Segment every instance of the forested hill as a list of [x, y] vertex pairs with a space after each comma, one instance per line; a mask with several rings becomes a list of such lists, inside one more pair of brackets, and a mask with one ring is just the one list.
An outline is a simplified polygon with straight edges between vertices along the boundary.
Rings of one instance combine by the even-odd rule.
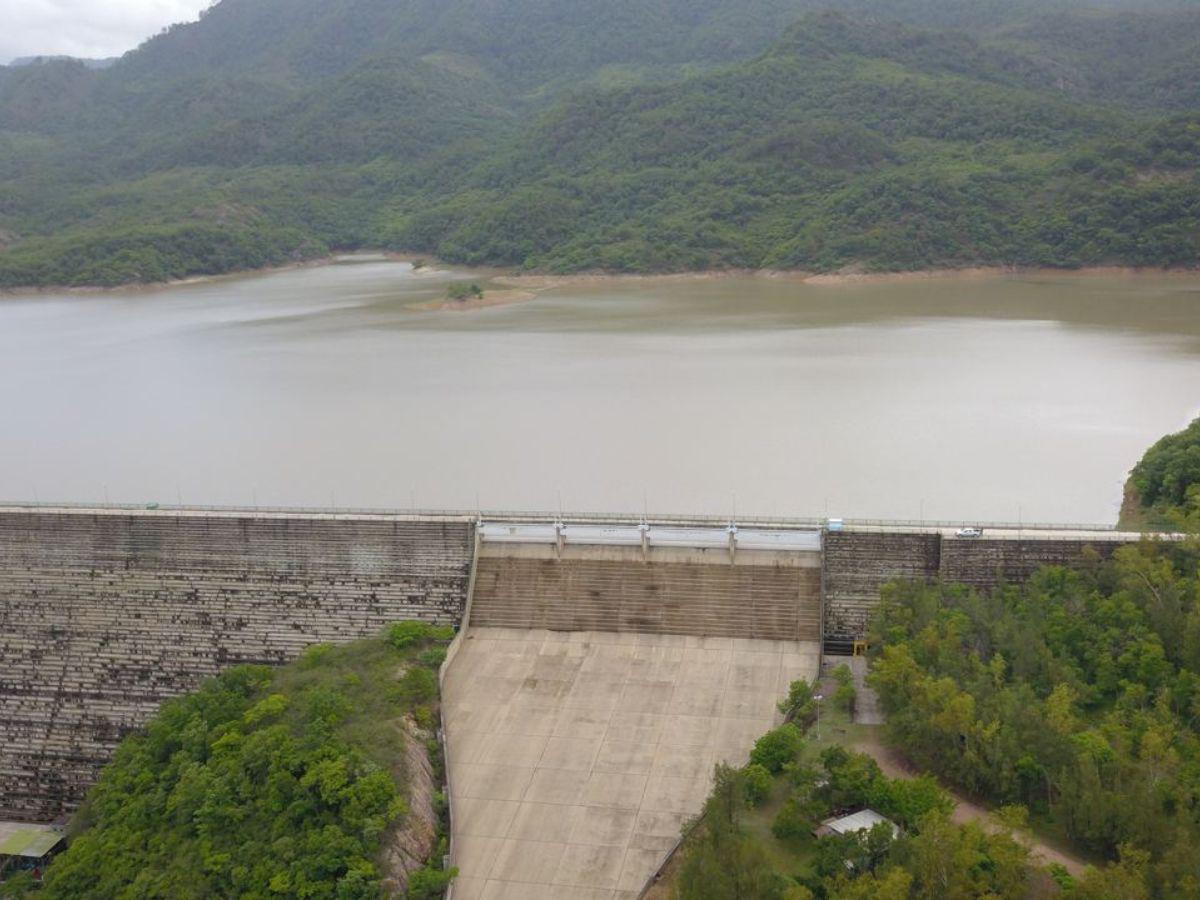
[[1200, 118], [1160, 120], [1079, 101], [1038, 87], [1043, 74], [1032, 61], [981, 45], [970, 37], [854, 22], [838, 14], [813, 14], [792, 27], [774, 47], [755, 60], [676, 83], [587, 94], [553, 109], [474, 173], [449, 201], [438, 198], [453, 187], [443, 183], [398, 204], [393, 244], [430, 249], [452, 259], [552, 268], [677, 269], [729, 266], [829, 269], [856, 263], [903, 269], [985, 262], [1064, 266], [1117, 260], [1147, 265], [1191, 263], [1197, 260], [1200, 190], [1195, 178]]
[[142, 282], [284, 262], [340, 249], [387, 246], [436, 254], [448, 259], [554, 269], [656, 270], [732, 266], [907, 268], [987, 263], [1073, 266], [1094, 263], [1194, 265], [1200, 255], [1200, 6], [1192, 2], [896, 0], [494, 0], [221, 0], [196, 23], [173, 27], [103, 70], [62, 59], [0, 69], [0, 286]]
[[1126, 484], [1119, 526], [1129, 529], [1160, 530], [1195, 532], [1200, 531], [1200, 417], [1182, 431], [1165, 436], [1149, 448], [1133, 469]]

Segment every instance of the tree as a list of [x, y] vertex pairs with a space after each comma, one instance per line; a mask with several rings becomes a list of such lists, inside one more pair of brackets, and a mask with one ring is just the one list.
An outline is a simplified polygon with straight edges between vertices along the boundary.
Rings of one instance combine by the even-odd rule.
[[750, 754], [751, 762], [760, 765], [773, 774], [777, 774], [783, 770], [784, 766], [795, 761], [803, 744], [803, 734], [793, 723], [787, 723], [767, 733], [756, 742]]
[[796, 720], [805, 723], [815, 710], [813, 687], [806, 681], [801, 679], [791, 682], [786, 697], [778, 703], [779, 712], [785, 716], [785, 720], [789, 722]]
[[1121, 847], [1120, 861], [1101, 868], [1089, 868], [1064, 895], [1071, 900], [1108, 900], [1119, 897], [1123, 900], [1149, 900], [1150, 893], [1146, 883], [1146, 870], [1149, 855], [1128, 845]]
[[771, 773], [763, 766], [759, 764], [751, 764], [744, 770], [744, 788], [747, 801], [752, 805], [760, 805], [769, 796], [773, 783]]

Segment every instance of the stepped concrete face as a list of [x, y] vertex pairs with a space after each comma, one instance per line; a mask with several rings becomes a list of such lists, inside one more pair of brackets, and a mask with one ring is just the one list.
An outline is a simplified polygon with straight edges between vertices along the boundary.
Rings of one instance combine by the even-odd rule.
[[471, 623], [480, 626], [547, 629], [557, 631], [605, 631], [810, 641], [819, 641], [821, 632], [821, 552], [738, 551], [732, 563], [726, 549], [655, 548], [647, 552], [631, 547], [566, 546], [559, 554], [555, 547], [483, 543], [478, 560]]
[[908, 534], [842, 532], [826, 534], [824, 543], [825, 599], [825, 635], [866, 636], [871, 613], [878, 604], [882, 586], [896, 578], [922, 580], [936, 578], [939, 570], [941, 539], [938, 534]]
[[827, 533], [824, 543], [824, 637], [864, 638], [869, 630], [870, 616], [878, 604], [882, 587], [894, 579], [936, 580], [965, 583], [984, 592], [1005, 583], [1021, 584], [1043, 566], [1069, 566], [1083, 563], [1088, 557], [1107, 558], [1120, 547], [1140, 540], [1140, 535], [1100, 533], [1091, 538], [1030, 535], [1026, 537], [1011, 534], [1000, 538], [958, 538], [946, 533], [873, 530]]
[[408, 617], [449, 624], [461, 620], [473, 549], [472, 527], [464, 521], [412, 521], [403, 517], [98, 512], [83, 513], [0, 511], [0, 818], [49, 821], [77, 805], [122, 736], [151, 717], [163, 699], [194, 689], [203, 678], [240, 663], [276, 663], [288, 660], [312, 643], [346, 641], [376, 633], [388, 623]]
[[442, 705], [449, 753], [454, 829], [454, 863], [461, 873], [453, 888], [454, 900], [483, 898], [633, 900], [677, 842], [683, 822], [700, 811], [709, 792], [714, 763], [743, 764], [754, 741], [779, 721], [775, 705], [795, 678], [814, 679], [819, 665], [819, 643], [608, 631], [557, 631], [472, 626], [446, 673]]
[[1043, 566], [1079, 565], [1090, 554], [1105, 559], [1126, 542], [1118, 541], [1054, 540], [996, 540], [978, 539], [973, 541], [943, 540], [941, 548], [939, 576], [943, 581], [964, 583], [982, 590], [991, 590], [1002, 582], [1022, 584]]

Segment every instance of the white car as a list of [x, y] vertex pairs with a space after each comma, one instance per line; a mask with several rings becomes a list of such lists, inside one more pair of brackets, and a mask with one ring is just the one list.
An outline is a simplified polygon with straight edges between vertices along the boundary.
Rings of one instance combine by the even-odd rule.
[[955, 536], [959, 538], [977, 538], [981, 537], [983, 533], [982, 529], [975, 527], [965, 527], [959, 529], [955, 532]]

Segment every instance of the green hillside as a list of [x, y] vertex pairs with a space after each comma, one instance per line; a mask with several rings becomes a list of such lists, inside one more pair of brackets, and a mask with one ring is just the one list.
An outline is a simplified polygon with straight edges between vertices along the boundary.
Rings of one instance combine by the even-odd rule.
[[[342, 646], [317, 645], [285, 667], [243, 666], [229, 670], [194, 693], [166, 703], [148, 726], [124, 740], [73, 822], [69, 848], [50, 865], [39, 897], [59, 898], [273, 896], [358, 898], [379, 897], [382, 882], [408, 884], [411, 898], [439, 895], [447, 874], [431, 867], [409, 875], [396, 867], [392, 845], [408, 847], [435, 842], [438, 812], [409, 803], [417, 778], [410, 763], [418, 753], [441, 765], [436, 739], [437, 667], [444, 655], [442, 630], [408, 621], [394, 626], [387, 635]], [[437, 787], [431, 782], [415, 790], [423, 797]]]
[[732, 266], [831, 269], [854, 264], [882, 270], [984, 264], [1071, 266], [1115, 262], [1143, 265], [1191, 265], [1200, 257], [1200, 115], [1162, 118], [1084, 102], [1038, 87], [1043, 74], [1028, 60], [960, 35], [856, 23], [835, 13], [805, 17], [762, 57], [676, 83], [588, 94], [552, 109], [470, 176], [466, 189], [444, 184], [397, 204], [390, 242], [464, 262], [496, 262], [557, 270], [600, 268], [641, 271]]
[[1120, 520], [1121, 527], [1150, 530], [1180, 530], [1195, 531], [1200, 520], [1200, 418], [1181, 431], [1165, 436], [1149, 448], [1131, 472], [1126, 485]]
[[718, 266], [906, 268], [979, 263], [1071, 266], [1101, 262], [1186, 266], [1197, 261], [1196, 177], [1200, 10], [1189, 2], [885, 0], [638, 0], [337, 0], [222, 0], [196, 23], [173, 27], [103, 70], [65, 59], [0, 70], [0, 285], [122, 283], [213, 273], [323, 255], [333, 249], [390, 246], [469, 261], [564, 270], [599, 268], [645, 271]]

